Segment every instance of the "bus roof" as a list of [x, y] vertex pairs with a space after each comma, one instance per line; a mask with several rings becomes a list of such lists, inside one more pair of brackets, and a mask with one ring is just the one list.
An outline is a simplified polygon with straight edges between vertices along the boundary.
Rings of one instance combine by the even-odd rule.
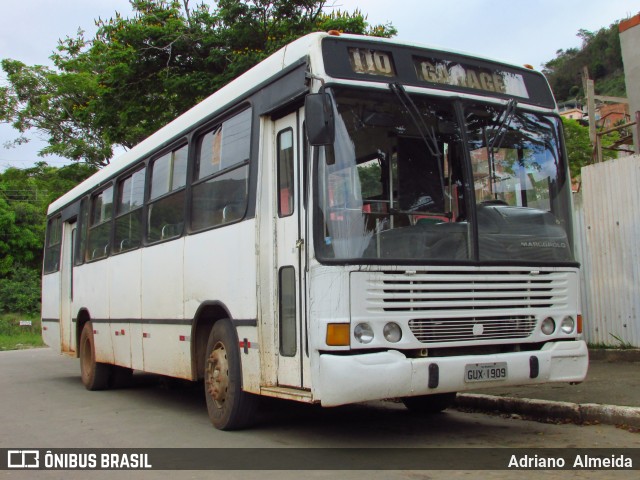
[[189, 130], [192, 126], [205, 120], [222, 109], [228, 107], [266, 79], [272, 77], [302, 58], [306, 57], [314, 46], [319, 47], [322, 38], [328, 35], [325, 33], [315, 33], [300, 38], [279, 50], [166, 125], [127, 152], [115, 159], [108, 165], [52, 203], [47, 210], [49, 215], [55, 213], [93, 189], [110, 180], [115, 174], [132, 166], [139, 160], [147, 157]]
[[218, 114], [246, 96], [249, 92], [302, 59], [307, 58], [314, 74], [328, 79], [320, 52], [323, 39], [331, 36], [346, 41], [363, 41], [419, 49], [427, 49], [503, 65], [522, 70], [523, 67], [467, 53], [434, 47], [427, 45], [384, 38], [345, 34], [336, 37], [324, 32], [315, 32], [302, 37], [285, 46], [169, 123], [127, 152], [116, 158], [108, 165], [58, 199], [51, 203], [48, 209], [48, 215], [54, 214], [94, 189], [109, 181], [117, 174], [135, 165], [139, 160], [144, 159], [170, 144], [194, 126], [203, 122]]

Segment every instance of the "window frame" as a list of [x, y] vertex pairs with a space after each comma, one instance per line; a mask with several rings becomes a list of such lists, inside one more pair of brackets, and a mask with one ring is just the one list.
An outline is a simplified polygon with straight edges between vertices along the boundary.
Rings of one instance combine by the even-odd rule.
[[80, 199], [80, 208], [78, 218], [77, 236], [74, 255], [74, 266], [78, 266], [82, 265], [87, 261], [86, 256], [90, 211], [91, 195], [86, 195]]
[[[142, 161], [134, 169], [126, 172], [118, 178], [115, 184], [116, 186], [114, 194], [114, 216], [113, 220], [114, 224], [114, 231], [113, 235], [114, 243], [114, 247], [117, 242], [118, 228], [118, 221], [125, 217], [135, 215], [139, 215], [140, 227], [138, 242], [135, 246], [117, 251], [112, 247], [112, 254], [117, 255], [136, 250], [142, 247], [146, 237], [145, 226], [145, 209], [146, 205], [145, 201], [147, 188], [147, 161]], [[121, 194], [124, 182], [129, 179], [133, 180], [134, 176], [142, 172], [143, 177], [142, 184], [142, 192], [141, 203], [133, 208], [130, 205], [128, 210], [119, 213]]]
[[[114, 182], [111, 181], [103, 185], [89, 196], [88, 206], [87, 223], [84, 258], [85, 262], [88, 263], [105, 259], [109, 257], [111, 253], [113, 240], [113, 224], [115, 204], [115, 193]], [[97, 197], [109, 190], [111, 188], [111, 211], [108, 218], [94, 225], [94, 203]], [[104, 248], [104, 255], [98, 257], [90, 255], [91, 245], [91, 233], [102, 227], [108, 230], [108, 241]], [[110, 225], [107, 227], [104, 225]]]
[[[298, 356], [298, 327], [297, 314], [298, 286], [296, 268], [292, 265], [282, 265], [278, 271], [278, 349], [280, 356], [289, 358]], [[292, 287], [285, 291], [285, 286]]]
[[[186, 215], [185, 217], [187, 196], [186, 194], [188, 182], [190, 162], [191, 143], [185, 138], [182, 138], [170, 147], [152, 156], [146, 164], [145, 183], [145, 198], [143, 214], [143, 234], [142, 245], [147, 246], [177, 239], [183, 236], [186, 232], [185, 225]], [[172, 154], [186, 147], [186, 163], [184, 183], [177, 188], [170, 190], [155, 197], [152, 197], [152, 189], [154, 168], [157, 162], [165, 157], [169, 154]], [[151, 218], [153, 206], [166, 200], [172, 197], [177, 197], [182, 194], [181, 205], [181, 222], [169, 224], [165, 224], [161, 229], [160, 238], [154, 239], [150, 237], [151, 231]], [[168, 225], [180, 225], [177, 233], [163, 237], [162, 232]], [[175, 159], [173, 157], [170, 163], [171, 167], [170, 178], [173, 178], [174, 172]]]
[[[47, 224], [45, 249], [43, 261], [43, 274], [46, 275], [56, 273], [60, 271], [60, 267], [62, 240], [62, 216], [59, 214], [48, 219]], [[48, 265], [52, 258], [55, 258], [55, 264], [53, 268], [47, 268]], [[51, 234], [55, 232], [57, 233], [56, 238]], [[57, 243], [51, 243], [53, 237]]]
[[[251, 162], [252, 144], [254, 130], [253, 119], [253, 108], [250, 104], [241, 109], [233, 112], [197, 131], [193, 135], [191, 143], [193, 151], [191, 160], [193, 165], [189, 187], [189, 198], [188, 221], [189, 233], [195, 234], [241, 222], [246, 218], [249, 202], [251, 178], [250, 166]], [[241, 215], [237, 218], [227, 222], [218, 222], [199, 227], [194, 227], [194, 192], [201, 186], [218, 178], [222, 177], [242, 168], [246, 168], [244, 201]], [[248, 133], [247, 138], [248, 142], [247, 157], [220, 170], [198, 178], [203, 139], [212, 132], [221, 131], [222, 135], [220, 164], [225, 165], [222, 147], [224, 143], [224, 124], [242, 114], [248, 114]]]
[[[287, 127], [277, 132], [276, 137], [277, 156], [276, 163], [276, 180], [277, 210], [279, 218], [286, 218], [294, 215], [296, 208], [296, 173], [295, 150], [295, 144], [296, 138], [292, 127]], [[282, 152], [284, 151], [281, 147], [281, 140], [283, 135], [289, 133], [291, 136], [291, 145], [290, 172], [290, 176], [286, 176], [286, 180], [290, 182], [288, 186], [290, 190], [289, 199], [289, 208], [286, 212], [282, 210], [282, 180], [285, 179], [283, 175], [283, 159]]]

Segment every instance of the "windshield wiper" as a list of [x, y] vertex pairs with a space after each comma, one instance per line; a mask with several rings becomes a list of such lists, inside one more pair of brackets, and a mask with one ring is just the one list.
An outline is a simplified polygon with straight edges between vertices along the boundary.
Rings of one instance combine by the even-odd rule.
[[510, 99], [508, 102], [501, 120], [499, 125], [495, 128], [495, 133], [488, 146], [490, 154], [493, 155], [494, 151], [499, 150], [506, 135], [507, 128], [513, 117], [515, 113], [517, 107], [517, 103], [515, 99]]
[[396, 82], [389, 85], [390, 90], [396, 95], [403, 106], [409, 114], [420, 135], [431, 155], [437, 159], [436, 163], [438, 168], [439, 180], [442, 192], [442, 199], [446, 198], [446, 191], [444, 183], [444, 177], [442, 167], [442, 162], [443, 156], [438, 144], [434, 127], [429, 128], [424, 121], [420, 111], [402, 85]]
[[[492, 132], [493, 136], [490, 140], [485, 129], [485, 142], [487, 145], [489, 176], [492, 183], [497, 179], [495, 175], [495, 153], [500, 150], [506, 134], [509, 125], [516, 111], [517, 105], [516, 100], [512, 98], [508, 101], [501, 120], [499, 118], [496, 122], [496, 126], [493, 127]], [[494, 198], [498, 200], [498, 193], [494, 192]]]

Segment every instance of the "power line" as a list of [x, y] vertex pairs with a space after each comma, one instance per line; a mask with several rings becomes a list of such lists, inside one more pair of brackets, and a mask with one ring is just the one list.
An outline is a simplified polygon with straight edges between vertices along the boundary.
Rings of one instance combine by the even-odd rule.
[[72, 163], [75, 161], [69, 159], [61, 158], [57, 158], [45, 159], [46, 158], [39, 159], [26, 159], [17, 158], [19, 159], [4, 158], [0, 157], [0, 162], [7, 163], [30, 163], [34, 165], [37, 163], [44, 162], [48, 164], [54, 163], [58, 163], [65, 164]]

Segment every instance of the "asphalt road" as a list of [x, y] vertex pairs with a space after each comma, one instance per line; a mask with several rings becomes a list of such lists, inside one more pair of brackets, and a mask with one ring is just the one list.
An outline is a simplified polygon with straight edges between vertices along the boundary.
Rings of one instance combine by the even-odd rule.
[[[236, 432], [217, 432], [209, 422], [201, 387], [177, 385], [161, 381], [160, 377], [136, 373], [132, 385], [127, 388], [90, 393], [81, 385], [78, 360], [58, 355], [46, 348], [20, 351], [0, 352], [0, 448], [189, 448], [249, 447], [263, 448], [286, 447], [359, 447], [374, 448], [447, 447], [592, 448], [640, 447], [640, 435], [606, 425], [587, 426], [546, 424], [505, 417], [448, 410], [439, 415], [423, 418], [410, 415], [400, 403], [376, 402], [329, 409], [283, 401], [268, 400], [263, 403], [257, 425], [251, 430]], [[294, 472], [216, 471], [90, 472], [41, 471], [37, 472], [0, 471], [2, 478], [214, 478], [235, 479], [336, 478], [399, 479], [513, 478], [514, 472], [416, 471], [343, 471], [338, 475], [330, 471]], [[596, 472], [582, 471], [546, 472], [543, 478], [637, 478], [637, 471]], [[518, 472], [520, 478], [537, 478], [542, 472]]]

